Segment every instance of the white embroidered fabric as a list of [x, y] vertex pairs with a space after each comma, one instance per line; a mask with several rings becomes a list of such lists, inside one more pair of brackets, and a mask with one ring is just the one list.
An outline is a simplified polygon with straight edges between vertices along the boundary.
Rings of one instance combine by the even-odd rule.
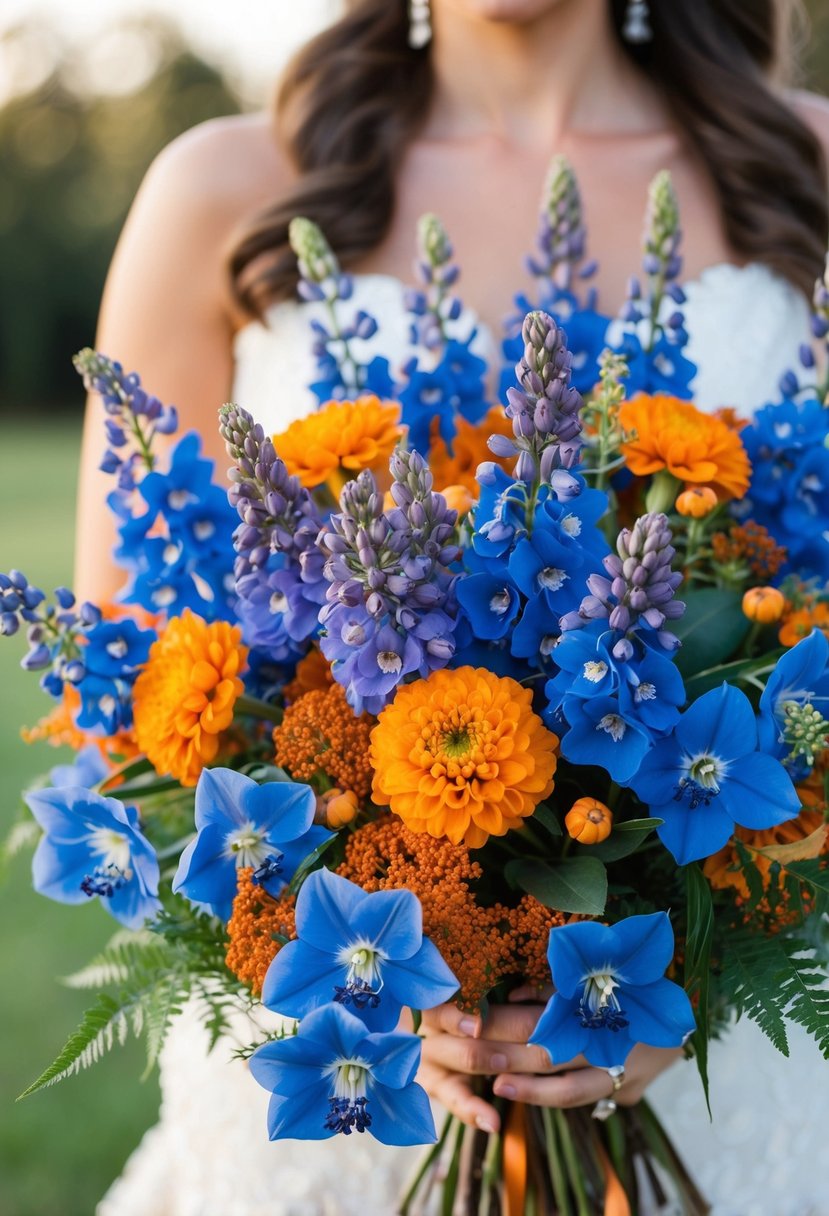
[[[222, 1040], [208, 1057], [206, 1035], [193, 1008], [188, 1008], [171, 1030], [161, 1060], [162, 1114], [98, 1208], [98, 1216], [361, 1216], [392, 1216], [399, 1191], [417, 1162], [419, 1150], [388, 1149], [367, 1136], [337, 1137], [326, 1142], [267, 1141], [267, 1095], [253, 1080], [245, 1064], [231, 1057], [235, 1046], [257, 1040], [259, 1029], [241, 1012], [233, 1029], [239, 1040]], [[791, 1058], [783, 1059], [752, 1023], [742, 1022], [711, 1050], [713, 1125], [709, 1122], [694, 1064], [681, 1062], [657, 1080], [649, 1094], [717, 1216], [829, 1216], [829, 1198], [823, 1166], [829, 1110], [829, 1067], [801, 1028], [790, 1027]], [[688, 355], [699, 368], [695, 399], [707, 411], [728, 404], [745, 413], [773, 398], [778, 377], [796, 362], [799, 342], [808, 340], [808, 310], [803, 297], [765, 267], [717, 265], [687, 286]], [[314, 377], [307, 328], [312, 306], [281, 302], [270, 311], [266, 325], [250, 324], [237, 335], [234, 399], [273, 432], [282, 429], [314, 404], [306, 386]], [[381, 333], [357, 353], [402, 358], [409, 338], [400, 282], [384, 275], [357, 277], [353, 307], [364, 307], [381, 320]], [[476, 340], [483, 355], [493, 353], [492, 337], [481, 330]]]

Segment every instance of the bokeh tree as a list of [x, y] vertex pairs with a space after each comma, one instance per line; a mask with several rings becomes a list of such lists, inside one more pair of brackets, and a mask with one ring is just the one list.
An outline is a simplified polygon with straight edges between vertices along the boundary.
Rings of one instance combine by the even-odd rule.
[[93, 341], [102, 285], [122, 222], [142, 177], [155, 154], [179, 133], [206, 119], [239, 111], [240, 101], [218, 69], [192, 53], [175, 26], [155, 19], [115, 27], [89, 46], [66, 47], [45, 27], [30, 23], [12, 30], [0, 43], [12, 90], [0, 114], [0, 405], [6, 410], [57, 409], [80, 400], [70, 360], [74, 350]]

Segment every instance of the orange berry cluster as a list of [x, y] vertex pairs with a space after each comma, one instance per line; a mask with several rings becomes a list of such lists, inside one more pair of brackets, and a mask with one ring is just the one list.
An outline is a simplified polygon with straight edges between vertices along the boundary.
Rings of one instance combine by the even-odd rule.
[[715, 560], [722, 564], [733, 562], [745, 562], [757, 578], [764, 581], [774, 577], [786, 561], [787, 551], [775, 541], [766, 528], [752, 520], [748, 520], [742, 525], [733, 524], [728, 533], [719, 532], [712, 535], [711, 542]]
[[367, 798], [371, 785], [371, 767], [369, 757], [370, 736], [374, 723], [367, 713], [356, 717], [340, 684], [332, 684], [326, 688], [309, 691], [285, 710], [283, 721], [273, 732], [276, 764], [286, 769], [296, 781], [310, 782], [321, 774], [340, 789], [352, 791], [360, 799]]
[[253, 868], [241, 868], [238, 872], [238, 887], [227, 929], [230, 942], [226, 956], [227, 966], [241, 981], [249, 985], [254, 993], [260, 994], [268, 968], [280, 947], [276, 935], [292, 940], [296, 937], [295, 920], [296, 895], [284, 895], [276, 899], [267, 894], [262, 887], [252, 882]]
[[[482, 875], [480, 864], [472, 860], [466, 846], [454, 846], [447, 840], [410, 832], [396, 818], [386, 815], [354, 832], [347, 845], [345, 859], [336, 872], [370, 892], [391, 889], [409, 889], [419, 898], [423, 911], [423, 931], [433, 942], [461, 984], [456, 1003], [466, 1010], [476, 1010], [487, 993], [502, 979], [513, 975], [540, 987], [551, 980], [546, 955], [550, 929], [568, 919], [525, 894], [514, 909], [501, 904], [487, 907], [480, 905], [472, 888]], [[295, 938], [295, 896], [274, 899], [251, 881], [252, 869], [241, 869], [228, 932], [230, 940], [226, 961], [233, 974], [260, 993], [267, 969], [281, 946], [276, 936]]]

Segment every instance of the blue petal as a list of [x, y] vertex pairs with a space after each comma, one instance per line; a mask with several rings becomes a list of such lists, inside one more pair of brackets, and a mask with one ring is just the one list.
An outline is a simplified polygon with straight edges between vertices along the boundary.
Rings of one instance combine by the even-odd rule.
[[335, 1133], [324, 1125], [329, 1112], [330, 1087], [325, 1083], [311, 1084], [304, 1092], [288, 1097], [282, 1097], [275, 1093], [269, 1104], [268, 1115], [268, 1131], [270, 1140], [292, 1139], [303, 1140], [319, 1140], [331, 1138]]
[[129, 928], [135, 930], [142, 928], [147, 920], [153, 920], [162, 907], [161, 903], [156, 896], [148, 892], [137, 876], [114, 892], [111, 897], [102, 897], [101, 902], [115, 919]]
[[310, 856], [316, 849], [332, 836], [331, 832], [319, 825], [314, 825], [306, 833], [295, 840], [281, 840], [270, 834], [267, 839], [269, 843], [273, 843], [283, 855], [283, 876], [286, 882], [290, 881], [295, 872]]
[[449, 1000], [458, 991], [459, 983], [433, 943], [425, 938], [420, 948], [412, 958], [402, 961], [396, 960], [383, 966], [384, 985], [401, 1005], [406, 1005], [419, 1010], [430, 1009]]
[[720, 796], [734, 821], [744, 827], [759, 830], [773, 826], [795, 817], [800, 811], [801, 802], [789, 776], [782, 764], [772, 757], [756, 753], [730, 766]]
[[591, 1065], [596, 1067], [607, 1068], [622, 1066], [635, 1045], [635, 1040], [626, 1029], [612, 1030], [604, 1028], [593, 1030], [586, 1030], [587, 1039], [582, 1053]]
[[267, 1090], [288, 1096], [301, 1092], [323, 1078], [323, 1072], [329, 1061], [329, 1056], [317, 1042], [308, 1040], [298, 1034], [261, 1045], [252, 1055], [249, 1062], [250, 1071], [257, 1083]]
[[417, 1084], [413, 1083], [402, 1090], [390, 1089], [375, 1083], [369, 1087], [367, 1109], [371, 1115], [372, 1121], [369, 1131], [381, 1143], [394, 1146], [409, 1146], [435, 1143], [437, 1138], [429, 1100], [424, 1090]]
[[720, 688], [711, 690], [699, 697], [685, 713], [676, 728], [675, 735], [680, 744], [690, 755], [713, 754], [725, 759], [737, 758], [755, 750], [757, 746], [757, 728], [754, 712], [748, 699], [739, 689], [724, 683]]
[[548, 958], [555, 987], [566, 999], [580, 994], [586, 975], [613, 960], [618, 944], [616, 937], [611, 929], [597, 923], [587, 921], [555, 928], [551, 931], [548, 948]]
[[200, 830], [198, 835], [183, 851], [172, 886], [174, 892], [181, 892], [191, 901], [207, 904], [213, 913], [225, 921], [229, 919], [237, 887], [237, 879], [235, 859], [224, 856], [224, 847], [228, 824], [224, 821], [209, 824]]
[[412, 1083], [419, 1067], [421, 1056], [421, 1042], [418, 1036], [403, 1032], [369, 1034], [361, 1043], [361, 1052], [366, 1061], [372, 1065], [372, 1076], [381, 1084], [391, 1089], [401, 1089]]
[[80, 786], [51, 788], [26, 793], [25, 800], [34, 817], [44, 831], [57, 843], [76, 843], [88, 837], [90, 831], [99, 828], [110, 828], [117, 830], [127, 823], [127, 816], [122, 804], [114, 799], [106, 798]]
[[671, 802], [651, 808], [651, 814], [665, 821], [657, 830], [657, 834], [680, 866], [712, 855], [725, 845], [733, 832], [733, 821], [721, 801], [721, 797], [717, 795], [707, 807], [701, 805], [692, 810], [686, 803]]
[[335, 986], [344, 982], [345, 970], [331, 953], [322, 952], [301, 940], [287, 943], [277, 952], [266, 973], [262, 993], [262, 1001], [267, 1008], [292, 1017], [302, 1018], [311, 1011], [331, 1002], [334, 998]]
[[58, 845], [45, 835], [39, 842], [32, 861], [33, 888], [39, 893], [59, 902], [70, 904], [80, 904], [88, 901], [88, 897], [81, 891], [81, 882], [94, 866], [88, 846], [84, 843]]
[[567, 999], [557, 992], [551, 999], [527, 1042], [542, 1046], [547, 1052], [553, 1064], [565, 1064], [584, 1053], [588, 1038], [592, 1032], [581, 1025], [578, 1015], [578, 1002]]
[[368, 894], [356, 908], [352, 922], [352, 940], [369, 940], [388, 957], [395, 960], [409, 959], [419, 950], [422, 940], [422, 910], [419, 899], [411, 892], [406, 890], [388, 890]]
[[339, 1056], [350, 1057], [360, 1052], [367, 1035], [365, 1026], [359, 1019], [336, 1004], [329, 1004], [323, 1008], [315, 1011], [304, 1018], [300, 1030], [300, 1035], [303, 1039], [314, 1042], [330, 1051], [326, 1062]]
[[674, 737], [655, 742], [645, 756], [638, 770], [629, 782], [639, 798], [646, 804], [652, 807], [673, 797], [684, 771], [682, 763], [682, 754]]
[[355, 884], [325, 868], [308, 875], [300, 890], [296, 907], [296, 925], [298, 937], [324, 952], [335, 953], [354, 940], [355, 935], [352, 926], [359, 906], [367, 897], [364, 891]]
[[251, 789], [256, 788], [256, 782], [242, 774], [228, 768], [206, 768], [202, 772], [197, 785], [195, 797], [195, 822], [197, 829], [201, 830], [212, 824], [221, 826], [225, 834], [245, 823], [243, 804], [246, 796]]
[[617, 995], [625, 1015], [629, 1020], [629, 1033], [634, 1040], [656, 1047], [668, 1048], [681, 1046], [687, 1035], [695, 1030], [696, 1024], [690, 1001], [684, 990], [677, 984], [663, 978], [652, 984], [632, 989], [623, 984], [618, 991]]
[[256, 826], [267, 830], [268, 839], [276, 843], [295, 840], [307, 833], [313, 822], [316, 804], [315, 794], [310, 786], [289, 782], [271, 782], [249, 789], [244, 800], [244, 810]]
[[636, 985], [649, 984], [663, 976], [674, 955], [674, 935], [670, 920], [666, 913], [659, 912], [648, 915], [629, 916], [613, 925], [611, 931], [617, 940], [617, 947], [611, 959], [614, 969], [629, 983]]

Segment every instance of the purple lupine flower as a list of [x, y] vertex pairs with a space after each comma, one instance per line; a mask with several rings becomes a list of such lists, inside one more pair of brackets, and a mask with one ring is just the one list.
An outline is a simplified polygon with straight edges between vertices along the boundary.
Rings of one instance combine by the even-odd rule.
[[453, 247], [439, 218], [433, 214], [425, 214], [419, 221], [417, 235], [418, 252], [414, 267], [419, 287], [406, 293], [406, 305], [413, 318], [411, 333], [411, 342], [433, 352], [443, 346], [447, 338], [446, 323], [457, 320], [462, 312], [462, 302], [450, 290], [460, 276], [459, 266], [453, 260]]
[[632, 529], [623, 529], [617, 538], [616, 553], [606, 556], [602, 561], [608, 576], [593, 574], [587, 580], [590, 594], [583, 599], [578, 612], [567, 614], [560, 622], [563, 631], [581, 628], [590, 620], [607, 620], [610, 628], [621, 635], [614, 645], [613, 655], [623, 661], [633, 653], [632, 644], [627, 636], [642, 625], [656, 632], [657, 642], [666, 650], [674, 650], [678, 643], [675, 636], [663, 628], [666, 620], [678, 619], [684, 612], [685, 604], [673, 598], [683, 576], [670, 568], [675, 551], [671, 544], [672, 536], [666, 516], [661, 513], [650, 513], [637, 518]]
[[[662, 337], [681, 347], [688, 341], [681, 307], [685, 302], [685, 295], [679, 283], [683, 263], [679, 251], [682, 237], [678, 204], [669, 171], [660, 171], [652, 181], [649, 191], [643, 242], [644, 248], [642, 267], [645, 281], [645, 290], [635, 276], [629, 282], [626, 301], [621, 314], [622, 321], [634, 325], [644, 321], [649, 327], [642, 344], [645, 353], [653, 353]], [[676, 306], [663, 322], [663, 302], [668, 298]]]
[[[581, 435], [583, 427], [580, 416], [584, 401], [571, 383], [572, 356], [567, 347], [566, 335], [549, 314], [536, 310], [525, 317], [522, 333], [525, 353], [515, 368], [520, 387], [508, 389], [506, 413], [513, 426], [513, 448], [517, 455], [515, 477], [529, 485], [546, 485], [566, 496], [572, 492], [572, 478], [567, 471], [577, 465], [582, 442]], [[499, 454], [504, 455], [505, 445], [495, 436], [489, 445]]]
[[556, 156], [551, 165], [545, 186], [537, 242], [537, 252], [526, 259], [527, 270], [536, 278], [546, 280], [558, 291], [570, 293], [575, 276], [585, 279], [595, 274], [596, 262], [582, 264], [585, 258], [587, 235], [578, 183], [570, 165], [564, 156]]
[[[178, 417], [175, 407], [163, 405], [159, 399], [143, 389], [138, 373], [125, 374], [121, 364], [90, 348], [84, 348], [73, 359], [74, 366], [83, 379], [86, 390], [100, 394], [106, 412], [105, 429], [109, 446], [100, 465], [103, 471], [118, 475], [118, 489], [125, 493], [132, 490], [142, 474], [154, 468], [155, 458], [151, 448], [156, 435], [170, 435], [178, 429]], [[115, 449], [127, 449], [122, 456]]]
[[423, 677], [447, 663], [454, 652], [455, 604], [453, 578], [448, 568], [459, 556], [453, 538], [458, 513], [449, 509], [443, 496], [433, 491], [430, 470], [418, 453], [398, 450], [391, 459], [393, 506], [387, 513], [372, 474], [366, 470], [343, 488], [340, 513], [334, 515], [318, 539], [321, 550], [326, 554], [325, 575], [329, 582], [326, 607], [319, 617], [326, 628], [321, 649], [334, 665], [334, 677], [347, 688], [352, 702], [378, 712], [397, 685], [416, 670]]
[[316, 548], [316, 539], [323, 521], [309, 492], [295, 476], [290, 476], [283, 461], [277, 456], [270, 438], [248, 412], [231, 404], [220, 409], [220, 431], [234, 465], [229, 474], [232, 484], [227, 496], [242, 520], [233, 537], [237, 555], [234, 571], [238, 596], [249, 605], [242, 613], [243, 620], [250, 618], [259, 640], [269, 635], [266, 613], [282, 618], [281, 623], [274, 622], [274, 635], [283, 631], [295, 643], [305, 642], [316, 630], [319, 608], [324, 600], [325, 581], [322, 560]]

